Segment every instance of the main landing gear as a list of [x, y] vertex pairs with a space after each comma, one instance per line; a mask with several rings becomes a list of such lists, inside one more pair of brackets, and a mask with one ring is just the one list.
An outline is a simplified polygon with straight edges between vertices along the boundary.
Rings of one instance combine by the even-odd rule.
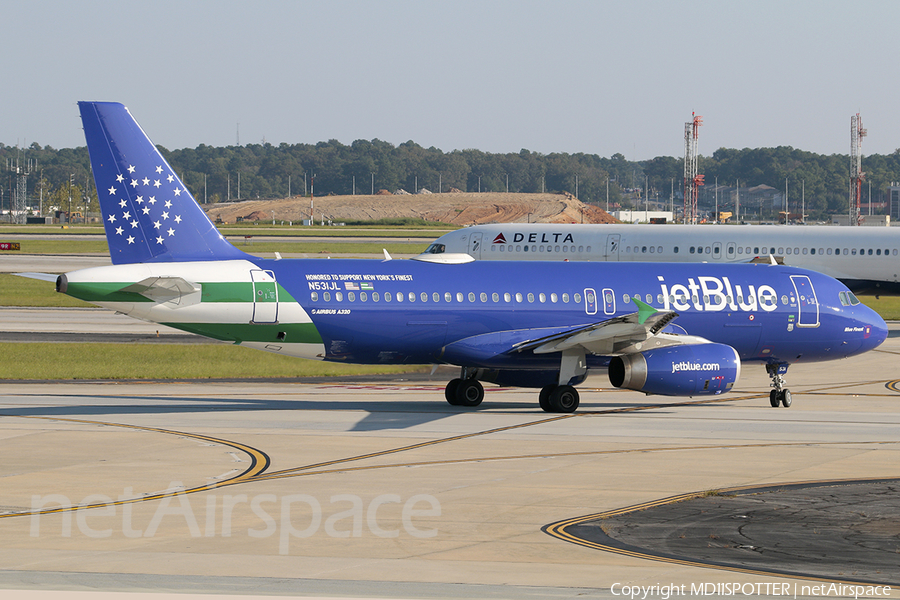
[[766, 364], [766, 371], [772, 380], [771, 384], [773, 388], [770, 392], [770, 404], [774, 409], [781, 405], [786, 408], [790, 407], [792, 400], [790, 391], [784, 387], [786, 383], [784, 376], [787, 372], [788, 364], [784, 363]]
[[[566, 413], [572, 413], [578, 408], [580, 400], [578, 391], [571, 385], [553, 385], [542, 387], [539, 397], [540, 406], [545, 412]], [[456, 378], [447, 383], [445, 390], [445, 397], [449, 404], [456, 406], [475, 407], [480, 405], [484, 397], [484, 390], [482, 385], [478, 380], [470, 378]]]
[[540, 407], [546, 412], [569, 413], [573, 412], [578, 408], [580, 400], [578, 391], [573, 386], [567, 385], [549, 385], [542, 388], [539, 397]]
[[449, 381], [445, 389], [445, 397], [449, 404], [456, 406], [475, 407], [482, 403], [484, 396], [484, 390], [482, 384], [476, 379], [467, 377], [466, 369], [462, 368], [462, 377]]

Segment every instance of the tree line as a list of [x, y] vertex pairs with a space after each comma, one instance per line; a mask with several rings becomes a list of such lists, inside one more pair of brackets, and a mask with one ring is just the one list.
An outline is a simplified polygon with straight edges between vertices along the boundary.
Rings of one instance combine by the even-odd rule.
[[[568, 192], [605, 208], [607, 197], [612, 206], [642, 208], [646, 198], [668, 203], [673, 189], [676, 203], [682, 200], [683, 159], [663, 156], [635, 162], [618, 153], [608, 158], [586, 153], [538, 153], [523, 149], [517, 153], [489, 153], [473, 149], [445, 152], [435, 147], [425, 148], [411, 141], [396, 145], [376, 139], [357, 140], [348, 145], [335, 140], [313, 144], [255, 144], [221, 147], [204, 146], [175, 150], [158, 147], [198, 201], [210, 203], [248, 199], [280, 198], [289, 195], [367, 194], [381, 190], [415, 192], [423, 188], [433, 191]], [[747, 186], [767, 185], [782, 191], [787, 181], [792, 199], [803, 187], [807, 213], [814, 217], [847, 212], [850, 169], [849, 155], [823, 155], [784, 146], [741, 150], [723, 148], [699, 159], [699, 169], [709, 186], [718, 178], [719, 184]], [[41, 194], [46, 202], [61, 204], [77, 187], [76, 196], [86, 201], [95, 196], [86, 147], [56, 149], [34, 143], [24, 149], [0, 144], [0, 165], [8, 165], [0, 194], [1, 207], [7, 210], [18, 179], [9, 167], [33, 165], [28, 178], [28, 202], [35, 207]], [[900, 150], [891, 154], [863, 156], [863, 167], [871, 184], [873, 201], [886, 200], [888, 185], [900, 179]], [[719, 208], [728, 207], [724, 197]]]

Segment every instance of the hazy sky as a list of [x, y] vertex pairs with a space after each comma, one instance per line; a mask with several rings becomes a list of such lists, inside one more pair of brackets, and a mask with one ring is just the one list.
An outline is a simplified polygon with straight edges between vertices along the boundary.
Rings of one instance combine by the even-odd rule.
[[108, 100], [126, 103], [153, 141], [170, 149], [235, 144], [239, 122], [240, 143], [308, 143], [378, 138], [396, 144], [409, 140], [446, 150], [473, 148], [491, 152], [582, 152], [608, 156], [618, 152], [634, 160], [683, 155], [684, 124], [694, 111], [704, 117], [698, 148], [705, 156], [720, 148], [788, 146], [825, 154], [850, 152], [850, 117], [859, 111], [869, 132], [862, 153], [889, 153], [900, 147], [900, 3], [893, 1], [565, 1], [255, 1], [1, 0], [0, 7], [2, 106], [0, 142], [9, 145], [36, 143], [58, 147], [84, 146], [76, 100]]

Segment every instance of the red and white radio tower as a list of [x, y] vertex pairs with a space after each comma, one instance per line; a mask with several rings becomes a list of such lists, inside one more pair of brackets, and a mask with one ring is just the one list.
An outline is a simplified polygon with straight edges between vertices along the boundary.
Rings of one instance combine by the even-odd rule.
[[684, 170], [684, 214], [683, 223], [688, 224], [696, 224], [698, 217], [697, 203], [699, 187], [704, 184], [704, 176], [697, 173], [698, 167], [698, 156], [697, 151], [699, 132], [699, 128], [702, 124], [702, 116], [698, 116], [692, 113], [692, 121], [685, 124], [685, 147]]
[[854, 186], [855, 202], [855, 208], [851, 205], [850, 225], [860, 225], [862, 218], [860, 207], [860, 203], [862, 183], [865, 178], [865, 173], [861, 170], [862, 144], [862, 138], [867, 135], [867, 130], [863, 128], [860, 116], [858, 112], [856, 115], [851, 117], [851, 177]]

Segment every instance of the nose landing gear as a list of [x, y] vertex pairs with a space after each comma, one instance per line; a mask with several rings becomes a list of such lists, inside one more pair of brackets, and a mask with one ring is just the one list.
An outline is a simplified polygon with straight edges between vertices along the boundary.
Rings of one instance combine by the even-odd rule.
[[771, 385], [774, 389], [770, 390], [770, 404], [774, 409], [781, 405], [786, 408], [790, 408], [792, 401], [791, 392], [785, 387], [786, 383], [784, 376], [786, 373], [789, 365], [785, 363], [766, 364], [766, 370], [772, 381]]

